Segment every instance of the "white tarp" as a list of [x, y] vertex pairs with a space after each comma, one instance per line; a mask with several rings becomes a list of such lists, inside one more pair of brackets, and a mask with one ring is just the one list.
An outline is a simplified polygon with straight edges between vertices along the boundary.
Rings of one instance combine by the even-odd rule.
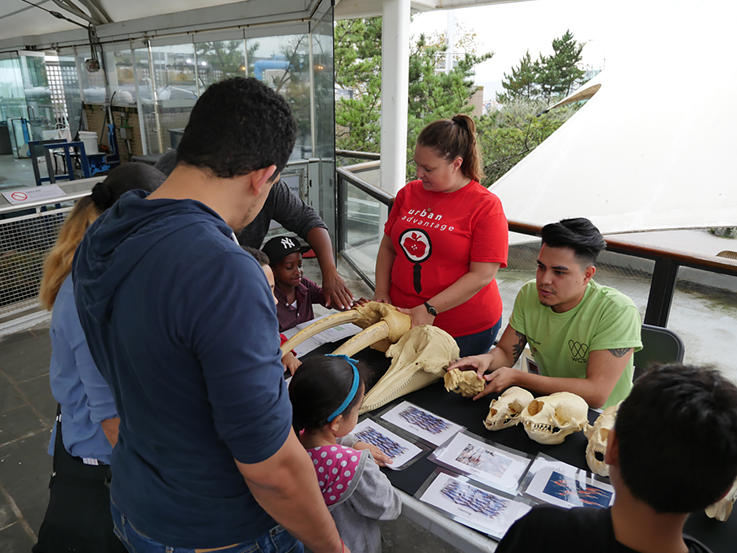
[[605, 233], [665, 229], [737, 226], [737, 63], [733, 60], [737, 47], [737, 36], [732, 27], [737, 18], [736, 2], [667, 2], [657, 21], [637, 20], [637, 4], [627, 3], [617, 8], [629, 17], [620, 30], [622, 43], [613, 52], [607, 43], [605, 71], [601, 75], [601, 88], [586, 105], [541, 145], [490, 188], [501, 198], [508, 219], [540, 225], [568, 217], [587, 216]]

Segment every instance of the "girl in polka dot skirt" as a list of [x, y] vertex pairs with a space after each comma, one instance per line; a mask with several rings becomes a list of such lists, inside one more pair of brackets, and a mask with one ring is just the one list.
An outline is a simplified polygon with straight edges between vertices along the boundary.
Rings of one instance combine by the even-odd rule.
[[356, 361], [343, 355], [306, 358], [295, 374], [288, 389], [292, 403], [294, 427], [313, 462], [323, 496], [347, 548], [354, 553], [377, 553], [381, 551], [381, 536], [378, 520], [395, 520], [401, 512], [401, 500], [386, 476], [378, 468], [392, 461], [375, 446], [359, 441], [350, 433], [356, 425], [360, 406], [364, 395], [364, 385], [361, 379]]

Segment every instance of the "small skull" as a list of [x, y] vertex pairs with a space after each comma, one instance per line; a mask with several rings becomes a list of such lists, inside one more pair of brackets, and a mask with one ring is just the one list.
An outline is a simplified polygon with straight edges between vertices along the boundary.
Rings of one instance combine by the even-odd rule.
[[460, 394], [464, 397], [472, 397], [484, 390], [485, 385], [485, 381], [478, 378], [477, 373], [473, 371], [452, 370], [447, 372], [444, 377], [444, 383], [447, 391], [453, 391]]
[[588, 439], [588, 443], [586, 451], [586, 460], [591, 471], [602, 476], [609, 476], [609, 467], [604, 461], [604, 456], [606, 451], [608, 436], [610, 431], [614, 426], [620, 403], [619, 403], [608, 408], [598, 417], [593, 426], [587, 424], [584, 429], [584, 433]]
[[491, 431], [499, 430], [517, 425], [520, 420], [520, 415], [527, 406], [533, 399], [533, 395], [528, 391], [522, 388], [514, 386], [509, 388], [497, 399], [491, 401], [489, 414], [483, 423], [486, 428]]
[[711, 518], [715, 518], [720, 521], [725, 522], [729, 517], [732, 511], [734, 503], [737, 499], [737, 479], [726, 496], [714, 504], [709, 506], [705, 510], [706, 515]]
[[588, 404], [580, 396], [567, 392], [557, 392], [550, 395], [535, 399], [530, 402], [521, 415], [521, 421], [529, 437], [539, 443], [549, 445], [559, 444], [563, 442], [566, 436], [582, 430], [587, 421]]

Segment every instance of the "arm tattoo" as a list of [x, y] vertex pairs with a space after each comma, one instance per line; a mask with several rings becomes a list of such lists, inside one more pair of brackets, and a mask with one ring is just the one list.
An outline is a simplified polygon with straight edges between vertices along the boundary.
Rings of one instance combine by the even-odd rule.
[[621, 348], [617, 349], [609, 349], [608, 351], [614, 356], [618, 358], [622, 357], [632, 350], [632, 348]]
[[514, 331], [518, 339], [518, 343], [513, 345], [513, 355], [514, 363], [516, 363], [524, 350], [525, 346], [527, 342], [526, 335], [523, 334], [517, 331]]

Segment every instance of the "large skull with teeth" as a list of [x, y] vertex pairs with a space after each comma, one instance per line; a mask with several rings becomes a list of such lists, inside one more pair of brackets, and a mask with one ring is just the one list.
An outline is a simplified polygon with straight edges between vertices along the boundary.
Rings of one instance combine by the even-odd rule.
[[705, 511], [707, 516], [711, 518], [715, 518], [720, 521], [725, 522], [729, 517], [732, 511], [734, 503], [737, 499], [737, 479], [731, 488], [724, 498], [714, 504], [707, 507]]
[[529, 437], [539, 443], [549, 445], [559, 444], [563, 442], [566, 436], [582, 430], [587, 421], [588, 404], [580, 396], [567, 392], [557, 392], [548, 396], [540, 397], [531, 401], [521, 415], [521, 421]]
[[491, 431], [499, 430], [513, 426], [519, 423], [521, 414], [527, 406], [533, 399], [533, 395], [528, 391], [522, 388], [514, 386], [509, 388], [497, 399], [492, 400], [489, 413], [487, 417], [483, 422], [484, 426]]
[[586, 451], [586, 460], [591, 471], [602, 476], [609, 476], [609, 467], [604, 461], [604, 457], [606, 450], [608, 437], [609, 433], [614, 426], [620, 403], [619, 403], [608, 408], [598, 417], [593, 426], [587, 424], [584, 429], [584, 433], [588, 439], [588, 443]]

